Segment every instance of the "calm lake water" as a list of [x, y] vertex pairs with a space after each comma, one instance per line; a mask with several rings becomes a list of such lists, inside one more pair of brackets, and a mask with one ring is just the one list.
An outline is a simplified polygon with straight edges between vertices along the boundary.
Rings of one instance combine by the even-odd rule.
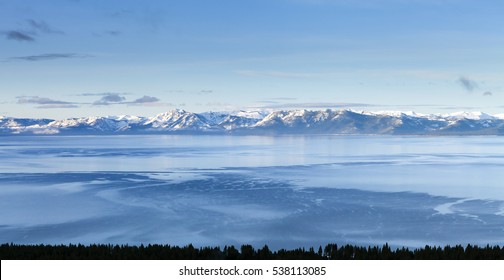
[[422, 137], [344, 136], [251, 137], [239, 136], [141, 136], [23, 137], [0, 137], [0, 243], [120, 243], [137, 244], [158, 243], [178, 245], [240, 245], [246, 243], [258, 246], [267, 244], [274, 249], [324, 245], [328, 243], [370, 245], [388, 243], [394, 246], [412, 246], [459, 244], [504, 244], [504, 137]]

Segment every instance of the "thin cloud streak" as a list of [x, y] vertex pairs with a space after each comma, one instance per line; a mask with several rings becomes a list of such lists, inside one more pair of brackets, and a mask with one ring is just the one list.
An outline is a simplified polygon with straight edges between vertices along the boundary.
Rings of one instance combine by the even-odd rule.
[[39, 21], [32, 19], [28, 19], [26, 22], [28, 26], [29, 31], [11, 30], [4, 32], [0, 32], [6, 35], [6, 39], [15, 41], [26, 42], [32, 42], [36, 41], [35, 37], [41, 33], [50, 34], [58, 34], [62, 35], [66, 34], [62, 31], [55, 29], [48, 25], [45, 21], [39, 20]]
[[163, 106], [167, 103], [161, 103], [159, 98], [152, 96], [145, 95], [132, 101], [126, 101], [126, 98], [123, 96], [128, 94], [114, 93], [84, 93], [77, 96], [103, 96], [100, 99], [91, 103], [87, 102], [71, 102], [53, 99], [51, 98], [35, 96], [17, 96], [17, 104], [26, 105], [40, 105], [34, 108], [43, 109], [72, 108], [78, 108], [85, 105], [90, 106], [108, 106], [117, 105], [140, 106]]
[[94, 102], [93, 105], [104, 105], [119, 104], [126, 100], [127, 99], [119, 94], [113, 93], [108, 93], [110, 94], [105, 94], [101, 99]]
[[105, 34], [112, 36], [118, 36], [122, 34], [122, 32], [121, 31], [113, 30], [107, 30], [109, 31], [105, 31]]
[[5, 32], [6, 37], [8, 40], [21, 41], [30, 42], [34, 42], [35, 40], [35, 38], [31, 36], [27, 33], [26, 32], [16, 31], [12, 30], [12, 31]]
[[441, 107], [438, 109], [446, 110], [457, 111], [470, 110], [474, 110], [478, 109], [477, 107], [465, 106], [449, 106], [445, 107]]
[[101, 93], [84, 93], [76, 95], [78, 96], [101, 96], [118, 95], [123, 96], [127, 95], [131, 95], [130, 93], [126, 93], [112, 92], [105, 92]]
[[64, 32], [53, 28], [46, 23], [47, 22], [40, 20], [41, 21], [37, 21], [33, 19], [28, 19], [27, 22], [31, 28], [39, 32], [51, 34], [58, 34], [62, 35], [65, 34]]
[[160, 100], [159, 98], [150, 96], [144, 96], [142, 97], [137, 99], [131, 102], [128, 103], [133, 104], [137, 104], [152, 103], [159, 102]]
[[38, 109], [65, 109], [80, 108], [80, 106], [71, 104], [52, 104], [50, 105], [45, 105], [35, 107]]
[[49, 105], [64, 105], [75, 104], [75, 103], [57, 100], [36, 96], [21, 96], [16, 98], [18, 98], [17, 104], [30, 104]]
[[321, 102], [319, 103], [275, 103], [268, 105], [259, 106], [259, 108], [272, 109], [319, 109], [338, 108], [361, 107], [374, 107], [382, 105], [377, 105], [362, 103], [329, 103]]
[[181, 90], [166, 90], [165, 92], [173, 94], [182, 94], [201, 95], [206, 95], [215, 93], [215, 91], [210, 89], [203, 89], [198, 91], [190, 90], [185, 90], [179, 89]]
[[[416, 111], [412, 108], [423, 107], [427, 107], [443, 109], [447, 109], [449, 106], [442, 104], [375, 104], [363, 103], [341, 102], [319, 102], [311, 103], [307, 102], [293, 103], [285, 103], [277, 102], [273, 100], [265, 100], [257, 102], [262, 104], [254, 106], [249, 106], [246, 108], [253, 109], [268, 109], [279, 110], [302, 109], [313, 109], [317, 110], [324, 109], [341, 109], [364, 108], [383, 108], [385, 111], [385, 108], [390, 108], [393, 110], [399, 110]], [[453, 109], [457, 107], [453, 107], [449, 109]]]
[[151, 96], [144, 95], [143, 97], [136, 99], [132, 101], [126, 101], [126, 97], [122, 96], [127, 94], [113, 93], [99, 93], [97, 94], [82, 94], [82, 96], [104, 96], [99, 100], [93, 102], [92, 105], [97, 106], [123, 105], [138, 106], [148, 106], [152, 105], [161, 101], [159, 98]]
[[256, 71], [246, 70], [242, 70], [240, 71], [236, 71], [236, 73], [244, 76], [255, 77], [269, 77], [290, 78], [308, 78], [317, 77], [321, 75], [320, 73], [298, 73], [294, 72], [272, 71]]
[[16, 57], [12, 57], [8, 60], [20, 60], [24, 61], [33, 62], [49, 60], [62, 59], [83, 58], [88, 58], [93, 56], [80, 54], [72, 53], [52, 53], [50, 54], [45, 54], [26, 56]]

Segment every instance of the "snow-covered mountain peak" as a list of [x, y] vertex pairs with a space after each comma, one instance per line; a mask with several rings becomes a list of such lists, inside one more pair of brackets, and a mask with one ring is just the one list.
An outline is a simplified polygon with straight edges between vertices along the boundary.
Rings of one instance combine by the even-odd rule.
[[420, 114], [415, 113], [417, 112], [411, 111], [372, 111], [374, 112], [367, 111], [363, 111], [363, 114], [377, 116], [381, 116], [400, 117], [406, 116], [417, 117], [422, 117], [426, 115]]
[[215, 112], [209, 111], [211, 112], [206, 112], [198, 114], [199, 115], [204, 117], [209, 123], [214, 124], [219, 124], [225, 120], [229, 115], [228, 113], [222, 112]]
[[159, 130], [174, 131], [179, 131], [188, 130], [193, 131], [202, 130], [204, 131], [213, 129], [213, 124], [208, 123], [208, 122], [204, 117], [197, 114], [191, 113], [181, 109], [177, 109], [160, 114], [152, 118], [149, 118], [142, 124], [150, 126], [151, 129]]
[[447, 114], [442, 114], [441, 116], [446, 118], [453, 119], [460, 119], [479, 120], [488, 120], [495, 119], [495, 117], [491, 115], [481, 112], [468, 112], [460, 111], [462, 112], [458, 112]]
[[253, 110], [249, 111], [241, 110], [239, 111], [235, 111], [228, 113], [231, 115], [232, 115], [245, 118], [254, 119], [262, 119], [268, 115], [272, 111], [260, 110]]
[[289, 111], [288, 115], [292, 117], [303, 117], [307, 115], [310, 111], [309, 111], [305, 109], [299, 109], [295, 110]]
[[67, 127], [71, 127], [78, 126], [80, 122], [79, 123], [79, 119], [75, 118], [73, 118], [71, 119], [60, 120], [56, 120], [54, 121], [49, 123], [48, 126], [53, 127], [62, 128]]
[[497, 114], [493, 115], [496, 119], [499, 119], [504, 120], [504, 114]]
[[138, 123], [144, 120], [146, 118], [137, 116], [129, 115], [121, 115], [119, 116], [108, 116], [106, 117], [117, 121], [126, 121], [132, 123]]
[[411, 111], [380, 111], [374, 112], [350, 110], [311, 110], [301, 109], [297, 110], [261, 111], [209, 112], [198, 114], [179, 109], [162, 113], [152, 117], [140, 117], [127, 115], [119, 116], [71, 118], [62, 120], [30, 119], [4, 117], [0, 118], [0, 135], [17, 134], [121, 134], [168, 133], [228, 133], [251, 134], [318, 134], [322, 133], [343, 134], [389, 134], [412, 135], [504, 135], [504, 114], [492, 115], [480, 112], [459, 112], [448, 114], [421, 114]]
[[188, 112], [182, 109], [175, 109], [173, 110], [172, 110], [165, 112], [159, 114], [154, 117], [155, 118], [159, 120], [165, 120], [173, 118], [175, 118], [188, 114], [193, 114]]

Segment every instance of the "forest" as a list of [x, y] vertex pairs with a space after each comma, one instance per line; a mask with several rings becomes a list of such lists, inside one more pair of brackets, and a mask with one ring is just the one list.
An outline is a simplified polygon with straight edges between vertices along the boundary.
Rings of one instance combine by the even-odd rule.
[[488, 245], [484, 247], [472, 245], [464, 246], [460, 245], [452, 246], [426, 246], [422, 248], [411, 249], [407, 248], [392, 248], [387, 244], [380, 246], [362, 246], [329, 244], [323, 247], [313, 248], [301, 248], [289, 250], [283, 249], [272, 251], [266, 245], [261, 248], [255, 248], [250, 245], [243, 245], [238, 248], [233, 246], [217, 247], [206, 247], [196, 248], [191, 244], [183, 247], [166, 245], [123, 245], [101, 244], [84, 245], [80, 244], [58, 245], [21, 245], [11, 244], [0, 244], [0, 260], [7, 260], [504, 260], [504, 247]]

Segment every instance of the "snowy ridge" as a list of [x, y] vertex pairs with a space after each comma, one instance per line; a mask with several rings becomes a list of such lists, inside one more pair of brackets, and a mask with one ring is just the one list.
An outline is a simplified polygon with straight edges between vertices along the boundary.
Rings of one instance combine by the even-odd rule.
[[152, 117], [142, 117], [126, 115], [120, 116], [92, 117], [73, 118], [61, 120], [35, 119], [0, 117], [0, 135], [41, 134], [136, 134], [163, 133], [208, 134], [217, 133], [255, 135], [294, 134], [379, 134], [402, 135], [504, 135], [504, 114], [492, 115], [481, 112], [457, 112], [449, 114], [420, 114], [415, 112], [387, 111], [374, 112], [350, 110], [315, 110], [247, 111], [193, 113], [178, 109], [162, 113]]
[[494, 116], [481, 112], [457, 112], [455, 113], [442, 115], [442, 117], [449, 119], [456, 120], [464, 119], [479, 120], [488, 120], [499, 119], [495, 116]]
[[142, 125], [152, 130], [166, 130], [170, 131], [183, 130], [207, 130], [212, 129], [212, 125], [207, 122], [205, 118], [199, 115], [192, 113], [187, 112], [183, 110], [174, 110], [167, 112], [163, 113], [151, 118], [147, 118], [145, 122], [139, 123], [139, 125]]

